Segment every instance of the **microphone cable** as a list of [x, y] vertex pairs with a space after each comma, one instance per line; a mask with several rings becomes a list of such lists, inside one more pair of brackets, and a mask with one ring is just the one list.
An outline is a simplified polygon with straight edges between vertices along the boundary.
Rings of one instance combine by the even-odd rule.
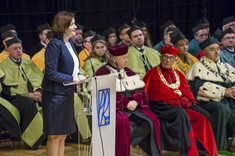
[[[121, 81], [122, 77], [120, 73], [120, 70], [116, 59], [111, 53], [110, 55], [114, 58], [118, 74], [118, 77], [120, 81], [119, 85], [120, 83], [120, 92], [121, 96], [122, 108], [122, 117], [124, 130], [126, 142], [127, 144], [127, 150], [129, 148], [128, 144], [128, 140], [126, 130], [124, 116], [123, 105], [124, 105], [122, 96], [121, 92], [122, 94], [122, 85]], [[126, 153], [126, 156], [130, 155], [127, 153]]]
[[[84, 49], [85, 54], [86, 54], [88, 59], [90, 62], [93, 74], [93, 77], [95, 81], [96, 91], [96, 100], [97, 114], [97, 119], [99, 119], [98, 112], [99, 112], [98, 107], [98, 95], [97, 94], [98, 92], [97, 85], [98, 87], [97, 83], [96, 74], [94, 68], [94, 67], [90, 58], [90, 55], [89, 57], [85, 50]], [[99, 124], [99, 120], [98, 123], [99, 134], [101, 142], [102, 152], [103, 156], [105, 156], [104, 153], [104, 148], [102, 136], [101, 131]]]

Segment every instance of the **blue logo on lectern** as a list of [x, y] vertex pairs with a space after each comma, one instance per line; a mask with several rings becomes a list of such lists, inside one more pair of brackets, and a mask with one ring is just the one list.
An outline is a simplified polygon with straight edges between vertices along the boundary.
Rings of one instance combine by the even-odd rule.
[[103, 89], [98, 91], [98, 116], [99, 126], [103, 126], [111, 124], [110, 123], [110, 88], [106, 88], [108, 89]]

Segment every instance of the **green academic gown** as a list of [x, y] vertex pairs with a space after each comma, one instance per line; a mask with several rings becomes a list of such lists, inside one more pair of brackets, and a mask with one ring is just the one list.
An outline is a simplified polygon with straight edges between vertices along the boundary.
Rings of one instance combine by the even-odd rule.
[[[195, 97], [200, 104], [201, 107], [208, 111], [211, 115], [211, 123], [216, 142], [218, 150], [227, 149], [227, 141], [228, 137], [235, 137], [235, 101], [231, 98], [223, 97], [222, 94], [225, 89], [235, 86], [235, 70], [233, 67], [226, 63], [219, 62], [215, 63], [204, 56], [200, 60], [200, 62], [195, 63], [187, 73], [186, 78], [190, 82], [190, 87]], [[222, 74], [227, 75], [230, 82], [226, 82], [226, 78], [216, 73], [224, 73]]]
[[[27, 83], [24, 79], [19, 69], [19, 66], [8, 57], [8, 58], [3, 61], [0, 65], [0, 67], [5, 75], [2, 78], [2, 96], [12, 104], [15, 108], [11, 107], [13, 111], [10, 110], [11, 113], [17, 121], [20, 119], [19, 125], [21, 130], [21, 138], [31, 149], [36, 149], [39, 144], [45, 139], [43, 132], [43, 126], [41, 114], [39, 112], [36, 103], [32, 99], [28, 98], [28, 89], [32, 89], [34, 91], [40, 88], [43, 74], [40, 70], [32, 61], [23, 59], [20, 64], [28, 80]], [[16, 108], [20, 112], [16, 114]], [[18, 117], [20, 113], [20, 118]]]
[[94, 68], [94, 72], [95, 72], [101, 67], [107, 63], [107, 62], [102, 61], [102, 60], [97, 57], [94, 57], [90, 59], [91, 61], [91, 63], [87, 58], [87, 60], [85, 62], [84, 66], [82, 67], [86, 72], [89, 76], [90, 77], [94, 76], [93, 75], [93, 73], [91, 64], [92, 61], [93, 68]]
[[[143, 78], [145, 75], [147, 71], [146, 72], [145, 66], [149, 66], [150, 69], [147, 70], [149, 70], [153, 67], [158, 66], [156, 65], [160, 64], [160, 54], [155, 50], [151, 48], [145, 46], [143, 53], [138, 50], [133, 46], [130, 46], [128, 50], [128, 60], [127, 67], [131, 69], [132, 71], [140, 76], [140, 78]], [[143, 61], [143, 57], [147, 59], [147, 63], [146, 61]]]

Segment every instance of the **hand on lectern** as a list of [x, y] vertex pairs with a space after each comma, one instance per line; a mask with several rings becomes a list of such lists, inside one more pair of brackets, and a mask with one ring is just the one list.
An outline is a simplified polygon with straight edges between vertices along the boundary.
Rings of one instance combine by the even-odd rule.
[[86, 77], [82, 75], [77, 75], [79, 76], [75, 76], [73, 80], [74, 82], [78, 82], [86, 79]]

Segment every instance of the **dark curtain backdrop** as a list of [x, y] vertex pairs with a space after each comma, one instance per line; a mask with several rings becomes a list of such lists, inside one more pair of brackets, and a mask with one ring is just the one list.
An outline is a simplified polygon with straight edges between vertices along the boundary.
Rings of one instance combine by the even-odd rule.
[[0, 26], [10, 23], [13, 23], [16, 27], [19, 36], [23, 41], [23, 46], [27, 51], [35, 44], [39, 42], [38, 35], [36, 31], [37, 26], [47, 22], [51, 24], [52, 19], [58, 11], [66, 10], [76, 13], [76, 22], [84, 26], [85, 26], [85, 31], [91, 29], [99, 33], [109, 26], [117, 28], [125, 22], [129, 24], [134, 21], [134, 19], [145, 21], [152, 37], [152, 40], [154, 44], [160, 41], [162, 37], [162, 32], [159, 28], [161, 24], [170, 19], [178, 26], [190, 41], [192, 37], [191, 29], [196, 21], [202, 17], [206, 17], [210, 21], [212, 34], [217, 28], [221, 28], [222, 24], [222, 19], [229, 16], [235, 15], [235, 0], [101, 0], [32, 0], [1, 0], [0, 19]]

